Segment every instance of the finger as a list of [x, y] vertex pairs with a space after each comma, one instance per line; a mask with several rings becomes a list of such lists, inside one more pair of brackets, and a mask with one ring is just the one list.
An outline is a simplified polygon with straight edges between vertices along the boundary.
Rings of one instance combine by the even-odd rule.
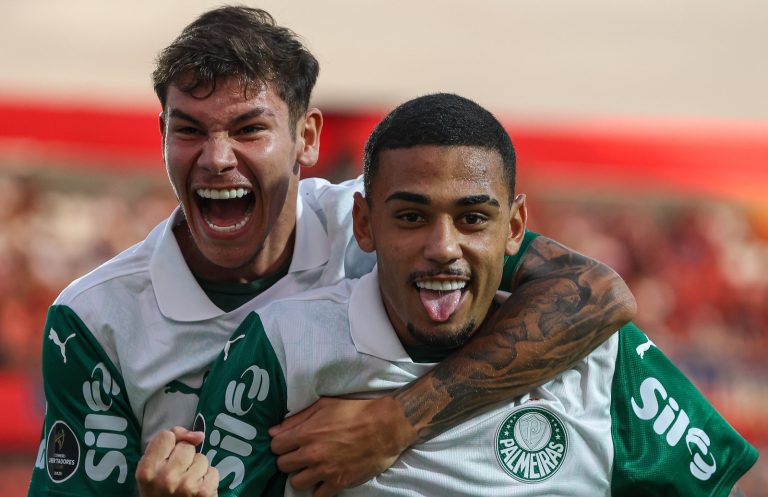
[[137, 467], [136, 477], [144, 481], [151, 479], [157, 473], [158, 469], [168, 458], [173, 451], [176, 444], [175, 437], [172, 432], [166, 430], [160, 432], [151, 439], [144, 454], [140, 460]]
[[176, 436], [182, 436], [186, 433], [192, 430], [190, 430], [181, 426], [174, 426], [170, 431]]
[[307, 468], [289, 477], [291, 483], [295, 490], [306, 490], [311, 489], [317, 485], [324, 483], [322, 474], [315, 468]]
[[194, 445], [192, 445], [186, 442], [178, 442], [175, 446], [166, 463], [166, 472], [176, 474], [180, 476], [189, 469], [197, 453]]
[[177, 426], [171, 429], [171, 431], [175, 436], [177, 442], [186, 442], [196, 446], [203, 442], [204, 438], [204, 433], [199, 431], [192, 431], [182, 427]]
[[200, 491], [205, 485], [204, 479], [210, 467], [208, 460], [203, 454], [196, 453], [193, 457], [192, 461], [186, 471], [181, 473], [168, 473], [167, 476], [172, 483], [177, 485], [175, 488], [175, 495], [188, 496], [197, 496], [206, 495]]
[[300, 448], [300, 443], [298, 442], [295, 429], [293, 429], [274, 435], [270, 443], [270, 448], [274, 454], [281, 456], [285, 454], [290, 453]]
[[307, 408], [283, 420], [281, 424], [271, 427], [268, 432], [270, 436], [274, 437], [280, 433], [293, 429], [301, 424], [314, 415], [319, 408], [318, 401]]
[[185, 472], [179, 474], [179, 482], [176, 488], [176, 494], [181, 495], [193, 495], [199, 497], [207, 494], [202, 489], [207, 488], [211, 484], [205, 482], [205, 477], [208, 473], [210, 466], [205, 456], [199, 453], [195, 453], [191, 463]]
[[299, 450], [295, 450], [279, 456], [278, 457], [276, 464], [279, 470], [284, 473], [292, 473], [305, 468], [310, 465], [302, 455]]
[[192, 461], [185, 474], [185, 477], [191, 479], [202, 480], [205, 476], [210, 468], [209, 462], [205, 455], [199, 453], [195, 453]]
[[312, 494], [312, 497], [332, 497], [342, 490], [331, 485], [326, 482], [321, 482], [315, 489]]
[[206, 473], [203, 478], [201, 486], [198, 493], [199, 497], [215, 497], [218, 495], [217, 492], [219, 481], [219, 473], [217, 469], [213, 467], [209, 467]]

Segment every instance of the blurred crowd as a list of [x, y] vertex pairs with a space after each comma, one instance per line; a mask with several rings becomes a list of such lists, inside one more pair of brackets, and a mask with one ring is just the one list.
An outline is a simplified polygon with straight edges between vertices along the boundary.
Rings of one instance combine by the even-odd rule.
[[[0, 300], [0, 368], [24, 371], [35, 375], [39, 374], [39, 360], [43, 329], [48, 306], [68, 283], [140, 240], [173, 209], [175, 204], [166, 183], [148, 182], [144, 188], [125, 188], [132, 178], [120, 177], [97, 181], [85, 175], [62, 182], [45, 176], [0, 176]], [[62, 183], [68, 186], [57, 188]]]
[[572, 200], [545, 197], [532, 204], [529, 213], [529, 227], [610, 265], [627, 281], [637, 300], [638, 312], [635, 321], [649, 336], [676, 363], [738, 429], [754, 442], [768, 443], [768, 430], [764, 427], [763, 415], [768, 412], [768, 314], [768, 210], [712, 201], [669, 199], [651, 201], [639, 198], [628, 200], [583, 199]]
[[[725, 203], [636, 199], [569, 199], [543, 192], [530, 194], [530, 227], [612, 266], [625, 278], [638, 299], [638, 323], [730, 418], [742, 416], [742, 408], [753, 413], [768, 413], [768, 367], [764, 358], [768, 355], [768, 212]], [[171, 211], [175, 202], [163, 178], [146, 182], [143, 188], [126, 188], [131, 178], [110, 177], [100, 183], [86, 177], [67, 182], [66, 188], [49, 178], [6, 174], [0, 180], [0, 368], [39, 374], [39, 355], [47, 307], [66, 284], [139, 240]]]

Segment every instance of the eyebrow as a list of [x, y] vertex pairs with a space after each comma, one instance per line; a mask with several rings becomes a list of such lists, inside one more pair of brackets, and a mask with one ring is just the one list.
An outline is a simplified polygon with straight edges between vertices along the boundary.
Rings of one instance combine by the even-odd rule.
[[[432, 200], [429, 196], [412, 192], [402, 191], [391, 193], [385, 200], [385, 204], [387, 202], [398, 200], [426, 205], [430, 204]], [[458, 206], [469, 206], [481, 204], [488, 204], [496, 207], [500, 207], [498, 200], [487, 195], [469, 195], [471, 196], [461, 197], [453, 203]]]
[[391, 194], [385, 199], [385, 203], [390, 201], [399, 200], [427, 205], [431, 203], [431, 198], [426, 195], [409, 192], [402, 191], [398, 191]]
[[266, 115], [274, 118], [274, 112], [264, 107], [259, 106], [249, 111], [238, 116], [232, 120], [232, 124], [239, 124], [243, 122], [262, 115]]
[[[259, 106], [232, 119], [229, 123], [235, 125], [262, 115], [274, 116], [274, 113], [264, 107]], [[170, 112], [170, 117], [173, 118], [182, 119], [190, 122], [199, 127], [203, 127], [202, 122], [184, 111], [177, 109], [172, 109]]]
[[198, 120], [190, 115], [178, 109], [172, 109], [169, 114], [170, 118], [182, 119], [190, 122], [194, 124], [199, 127], [202, 127], [202, 123]]
[[471, 196], [463, 197], [456, 201], [456, 204], [460, 206], [469, 206], [479, 204], [488, 204], [496, 207], [500, 207], [500, 204], [497, 199], [493, 198], [488, 195], [473, 195]]

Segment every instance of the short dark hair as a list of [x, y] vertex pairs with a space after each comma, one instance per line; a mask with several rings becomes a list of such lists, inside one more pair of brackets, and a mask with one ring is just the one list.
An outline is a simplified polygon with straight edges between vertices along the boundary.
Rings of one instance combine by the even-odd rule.
[[364, 147], [364, 186], [366, 197], [370, 198], [373, 178], [377, 175], [379, 156], [382, 151], [425, 145], [450, 146], [475, 146], [497, 151], [500, 155], [503, 162], [503, 172], [509, 186], [510, 202], [514, 199], [516, 160], [516, 154], [510, 137], [498, 120], [488, 111], [470, 99], [449, 93], [438, 93], [419, 97], [403, 103], [391, 112], [378, 124], [369, 137]]
[[155, 91], [164, 110], [169, 86], [174, 85], [188, 94], [199, 88], [210, 87], [212, 93], [219, 79], [230, 77], [239, 77], [244, 91], [268, 83], [288, 106], [291, 121], [294, 125], [308, 108], [311, 94], [319, 72], [319, 63], [290, 29], [276, 25], [274, 18], [264, 10], [240, 6], [224, 6], [204, 13], [186, 27], [170, 45], [160, 52], [152, 76]]

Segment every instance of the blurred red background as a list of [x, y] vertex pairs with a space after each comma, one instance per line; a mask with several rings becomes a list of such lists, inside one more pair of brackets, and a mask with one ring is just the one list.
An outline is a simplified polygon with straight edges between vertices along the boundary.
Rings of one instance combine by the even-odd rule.
[[[611, 265], [628, 281], [639, 302], [638, 324], [679, 364], [730, 422], [766, 455], [768, 434], [763, 422], [768, 406], [768, 254], [768, 124], [718, 121], [634, 121], [560, 120], [556, 122], [505, 121], [519, 153], [518, 191], [529, 193], [530, 227]], [[140, 239], [173, 208], [174, 200], [164, 178], [156, 110], [15, 99], [0, 102], [0, 387], [7, 404], [0, 414], [0, 459], [10, 475], [0, 489], [1, 495], [23, 495], [37, 448], [43, 404], [39, 376], [39, 353], [46, 308], [66, 284]], [[326, 112], [320, 164], [304, 173], [340, 180], [358, 174], [363, 142], [383, 112], [377, 109], [366, 112]], [[762, 459], [745, 484], [746, 495], [761, 495], [768, 482]]]

